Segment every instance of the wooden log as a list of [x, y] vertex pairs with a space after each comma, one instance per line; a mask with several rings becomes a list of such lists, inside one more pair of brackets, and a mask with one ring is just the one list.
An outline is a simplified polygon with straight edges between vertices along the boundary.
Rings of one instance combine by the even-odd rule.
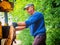
[[9, 34], [7, 39], [6, 40], [4, 45], [11, 45], [14, 37], [13, 38], [14, 30], [15, 30], [13, 26], [10, 26]]
[[16, 32], [13, 26], [2, 26], [2, 38], [0, 40], [0, 45], [2, 44], [1, 41], [2, 39], [6, 39], [4, 43], [4, 45], [12, 45], [13, 44], [13, 40], [16, 44], [15, 40], [16, 36]]
[[0, 21], [0, 40], [2, 37], [2, 26]]

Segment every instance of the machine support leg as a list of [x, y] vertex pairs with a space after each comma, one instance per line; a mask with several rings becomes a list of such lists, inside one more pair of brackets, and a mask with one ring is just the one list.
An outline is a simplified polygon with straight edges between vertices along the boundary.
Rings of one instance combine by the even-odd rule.
[[8, 13], [6, 12], [4, 12], [5, 19], [5, 23], [8, 25]]

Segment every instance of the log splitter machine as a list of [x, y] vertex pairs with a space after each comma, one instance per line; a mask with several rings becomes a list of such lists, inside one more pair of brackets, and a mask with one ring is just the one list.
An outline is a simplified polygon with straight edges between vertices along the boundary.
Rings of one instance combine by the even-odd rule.
[[5, 25], [3, 27], [1, 21], [0, 23], [0, 45], [1, 45], [1, 41], [2, 39], [6, 39], [4, 45], [13, 45], [14, 35], [15, 31], [14, 30], [14, 26], [9, 26], [8, 21], [8, 12], [12, 11], [13, 9], [15, 0], [11, 0], [13, 2], [10, 2], [10, 0], [4, 0], [0, 0], [0, 12], [4, 12], [5, 21], [4, 19], [5, 23]]

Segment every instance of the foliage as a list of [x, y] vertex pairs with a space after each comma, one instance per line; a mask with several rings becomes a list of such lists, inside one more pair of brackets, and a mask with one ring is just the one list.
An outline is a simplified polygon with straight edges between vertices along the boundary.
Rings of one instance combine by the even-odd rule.
[[18, 35], [17, 39], [19, 40], [23, 40], [22, 41], [21, 45], [32, 45], [33, 39], [33, 38], [30, 34], [30, 33], [29, 29], [25, 29]]
[[[26, 11], [23, 10], [24, 6], [29, 3], [33, 3], [35, 5], [35, 10], [41, 12], [44, 14], [44, 18], [45, 18], [45, 25], [46, 25], [46, 29], [48, 30], [46, 32], [47, 32], [47, 39], [46, 39], [46, 43], [47, 45], [59, 45], [60, 44], [60, 32], [59, 31], [60, 31], [60, 6], [59, 5], [60, 5], [60, 0], [43, 0], [43, 1], [42, 0], [18, 0], [15, 2], [15, 6], [13, 12], [10, 13], [12, 14], [13, 17], [13, 21], [15, 21], [15, 22], [24, 21], [28, 18], [29, 15], [26, 13]], [[23, 31], [19, 35], [20, 40], [22, 40], [22, 42], [23, 42], [22, 45], [31, 45], [30, 43], [33, 43], [31, 42], [32, 40], [31, 38], [33, 38], [29, 35], [29, 31], [25, 29], [24, 31]], [[25, 36], [25, 35], [27, 35]], [[28, 41], [27, 40], [28, 39]], [[25, 43], [23, 44], [23, 43]]]

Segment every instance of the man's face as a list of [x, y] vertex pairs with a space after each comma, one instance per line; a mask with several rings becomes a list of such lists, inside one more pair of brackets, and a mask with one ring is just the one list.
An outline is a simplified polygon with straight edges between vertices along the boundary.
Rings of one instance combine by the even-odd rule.
[[34, 12], [34, 6], [31, 6], [27, 8], [26, 10], [31, 16]]

